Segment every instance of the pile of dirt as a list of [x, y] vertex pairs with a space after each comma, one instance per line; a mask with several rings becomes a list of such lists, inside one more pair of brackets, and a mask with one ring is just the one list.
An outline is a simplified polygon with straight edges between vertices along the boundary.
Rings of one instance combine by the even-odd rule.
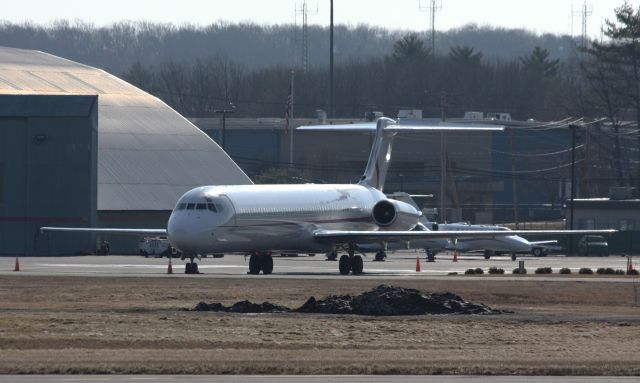
[[498, 314], [503, 312], [481, 304], [476, 304], [465, 301], [459, 296], [450, 292], [438, 293], [428, 293], [413, 289], [385, 285], [381, 285], [354, 297], [347, 295], [333, 295], [320, 300], [310, 297], [300, 308], [293, 310], [266, 302], [259, 304], [243, 301], [227, 307], [219, 303], [208, 304], [201, 302], [195, 307], [194, 311], [217, 311], [247, 313], [263, 313], [288, 312], [334, 314], [351, 314], [381, 316], [409, 315], [446, 314]]
[[291, 311], [289, 308], [273, 304], [269, 302], [264, 302], [260, 304], [254, 303], [247, 300], [237, 302], [231, 306], [227, 307], [220, 303], [212, 303], [208, 304], [204, 302], [198, 303], [194, 309], [196, 311], [211, 311], [222, 312], [245, 313], [268, 313], [287, 312]]

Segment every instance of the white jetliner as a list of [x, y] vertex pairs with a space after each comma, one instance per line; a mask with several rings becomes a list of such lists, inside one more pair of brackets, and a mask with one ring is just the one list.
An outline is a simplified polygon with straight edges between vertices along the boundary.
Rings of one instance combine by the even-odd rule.
[[[409, 204], [387, 198], [382, 191], [390, 159], [393, 139], [399, 132], [424, 131], [440, 132], [455, 131], [499, 131], [503, 128], [490, 127], [402, 125], [388, 118], [380, 118], [375, 124], [329, 125], [299, 128], [299, 130], [331, 131], [342, 130], [376, 132], [365, 173], [358, 184], [337, 184], [204, 186], [188, 191], [178, 201], [169, 218], [166, 233], [172, 245], [192, 261], [186, 265], [185, 273], [197, 273], [197, 265], [193, 260], [201, 254], [222, 253], [250, 254], [249, 274], [270, 274], [273, 269], [272, 252], [293, 253], [325, 253], [339, 249], [347, 252], [339, 261], [340, 274], [361, 274], [363, 270], [362, 257], [355, 255], [356, 244], [423, 239], [449, 239], [512, 235], [518, 235], [524, 232], [484, 231], [411, 231], [419, 222], [421, 212]], [[163, 229], [86, 229], [79, 230], [124, 233], [163, 234]], [[42, 230], [78, 231], [78, 228], [61, 228], [43, 227]], [[585, 233], [595, 231], [579, 231]]]

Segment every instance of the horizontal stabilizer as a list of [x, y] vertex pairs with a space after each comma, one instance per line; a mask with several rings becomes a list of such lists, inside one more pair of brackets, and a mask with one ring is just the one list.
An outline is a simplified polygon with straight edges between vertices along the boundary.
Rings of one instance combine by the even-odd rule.
[[[392, 123], [383, 128], [386, 133], [410, 132], [471, 132], [504, 131], [504, 126], [473, 124], [455, 124], [444, 122], [440, 122], [436, 124], [402, 124]], [[376, 123], [356, 123], [352, 124], [316, 125], [301, 126], [295, 129], [299, 131], [338, 132], [358, 132], [374, 134], [376, 131]]]
[[167, 235], [167, 230], [165, 229], [126, 228], [91, 228], [69, 227], [41, 227], [40, 230], [42, 232], [48, 231], [67, 232], [85, 232], [108, 233], [120, 234], [145, 235]]

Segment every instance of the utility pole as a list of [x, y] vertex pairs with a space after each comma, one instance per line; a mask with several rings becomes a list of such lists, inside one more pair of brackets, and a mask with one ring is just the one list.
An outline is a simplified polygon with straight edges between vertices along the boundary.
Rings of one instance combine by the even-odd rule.
[[[441, 217], [440, 222], [442, 223], [446, 222], [445, 203], [446, 199], [445, 196], [446, 192], [447, 174], [447, 149], [446, 151], [447, 144], [446, 137], [446, 133], [442, 132], [440, 134], [441, 158], [441, 174], [440, 197], [440, 212], [439, 216]], [[446, 120], [446, 93], [442, 92], [441, 97], [440, 103], [441, 109], [441, 118], [443, 122]]]
[[517, 181], [515, 176], [516, 168], [516, 164], [514, 148], [514, 129], [513, 127], [509, 129], [510, 141], [511, 159], [512, 181], [512, 191], [513, 207], [515, 228], [519, 230], [519, 214], [518, 210], [519, 206], [518, 207]]
[[575, 159], [576, 137], [576, 133], [577, 125], [570, 125], [569, 127], [571, 130], [572, 140], [571, 163], [571, 192], [570, 197], [571, 201], [570, 214], [570, 229], [573, 230], [574, 228], [574, 210], [575, 188]]
[[[576, 137], [576, 133], [577, 125], [568, 125], [571, 130], [572, 140], [571, 163], [571, 176], [570, 211], [570, 230], [574, 230], [574, 210], [575, 188], [575, 157]], [[573, 254], [573, 238], [570, 238], [569, 241], [569, 254]]]
[[221, 146], [224, 151], [226, 151], [226, 115], [229, 114], [235, 113], [236, 109], [236, 107], [231, 103], [230, 102], [228, 108], [216, 109], [215, 108], [214, 113], [218, 114], [222, 114], [222, 121], [221, 142]]
[[[294, 70], [291, 70], [290, 89], [290, 96], [289, 117], [288, 117], [292, 122], [294, 114], [294, 77], [295, 73]], [[288, 123], [289, 135], [289, 166], [293, 168], [293, 147], [294, 143], [293, 138], [293, 131]]]
[[334, 118], [334, 112], [333, 108], [334, 102], [334, 13], [333, 0], [330, 0], [330, 49], [329, 88], [329, 104], [328, 111], [329, 117]]
[[431, 31], [431, 54], [434, 55], [435, 53], [435, 14], [442, 9], [442, 2], [437, 0], [427, 0], [430, 5], [423, 5], [421, 0], [419, 3], [419, 10], [422, 11], [429, 12], [428, 26]]

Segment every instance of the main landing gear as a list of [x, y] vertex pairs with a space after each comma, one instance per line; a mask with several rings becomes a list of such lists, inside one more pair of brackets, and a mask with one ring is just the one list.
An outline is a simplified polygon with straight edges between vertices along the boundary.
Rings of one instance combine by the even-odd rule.
[[264, 275], [272, 274], [273, 270], [273, 260], [272, 256], [270, 252], [257, 252], [252, 254], [251, 255], [249, 261], [249, 269], [248, 274], [257, 275], [262, 271]]
[[348, 255], [342, 255], [339, 260], [339, 271], [341, 275], [348, 275], [351, 270], [353, 275], [359, 275], [363, 273], [363, 258], [359, 255], [354, 255], [355, 251], [351, 246], [348, 251]]
[[387, 256], [385, 251], [381, 250], [377, 252], [375, 256], [374, 261], [376, 261], [380, 262], [385, 261], [385, 260]]

